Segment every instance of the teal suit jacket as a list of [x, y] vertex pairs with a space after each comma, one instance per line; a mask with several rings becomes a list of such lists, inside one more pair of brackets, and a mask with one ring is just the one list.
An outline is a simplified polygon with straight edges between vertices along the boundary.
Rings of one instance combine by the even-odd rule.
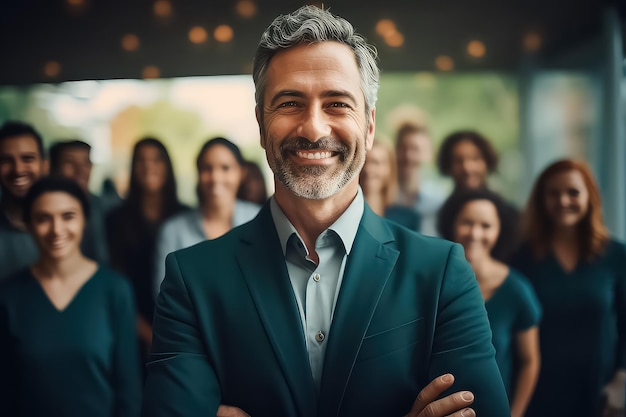
[[504, 417], [510, 415], [506, 395], [496, 363], [486, 311], [476, 281], [460, 246], [440, 239], [425, 237], [377, 216], [366, 206], [346, 267], [328, 340], [320, 392], [316, 392], [311, 373], [300, 317], [277, 234], [267, 203], [255, 219], [220, 238], [169, 254], [166, 261], [166, 277], [161, 287], [154, 318], [154, 337], [144, 396], [143, 415], [147, 417], [174, 416], [214, 417], [219, 404], [238, 406], [253, 417], [276, 416], [321, 417], [405, 416], [419, 392], [431, 379], [450, 371], [457, 377], [452, 390], [472, 390], [476, 397], [474, 407], [479, 417]]

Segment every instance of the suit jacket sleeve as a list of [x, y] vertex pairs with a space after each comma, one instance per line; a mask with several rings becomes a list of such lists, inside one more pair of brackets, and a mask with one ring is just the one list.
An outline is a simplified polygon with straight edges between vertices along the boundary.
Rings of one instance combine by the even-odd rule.
[[147, 366], [148, 371], [143, 400], [142, 415], [148, 417], [183, 416], [215, 416], [221, 399], [220, 387], [213, 367], [208, 358], [206, 350], [200, 338], [199, 324], [190, 295], [190, 291], [185, 282], [177, 257], [177, 252], [167, 256], [165, 277], [157, 302], [153, 326], [153, 342], [151, 359]]
[[479, 417], [500, 417], [510, 415], [508, 401], [500, 373], [495, 360], [495, 352], [491, 340], [491, 331], [483, 300], [473, 272], [464, 257], [462, 248], [455, 244], [450, 251], [442, 282], [429, 373], [429, 381], [447, 372], [454, 374], [455, 382], [449, 393], [464, 390], [471, 390], [475, 396], [473, 407]]

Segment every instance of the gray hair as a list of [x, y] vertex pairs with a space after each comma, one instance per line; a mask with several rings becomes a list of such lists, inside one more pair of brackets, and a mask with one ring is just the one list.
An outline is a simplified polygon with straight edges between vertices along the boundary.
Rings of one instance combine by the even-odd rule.
[[364, 37], [356, 33], [353, 26], [347, 21], [315, 6], [304, 6], [289, 14], [277, 17], [262, 35], [254, 58], [253, 77], [256, 89], [255, 94], [255, 101], [262, 114], [262, 104], [266, 86], [266, 74], [269, 63], [273, 56], [279, 51], [303, 44], [309, 44], [327, 41], [335, 41], [346, 45], [351, 48], [355, 56], [361, 79], [361, 89], [364, 95], [367, 113], [375, 107], [379, 85], [379, 69], [377, 63], [377, 51], [373, 46], [368, 44]]

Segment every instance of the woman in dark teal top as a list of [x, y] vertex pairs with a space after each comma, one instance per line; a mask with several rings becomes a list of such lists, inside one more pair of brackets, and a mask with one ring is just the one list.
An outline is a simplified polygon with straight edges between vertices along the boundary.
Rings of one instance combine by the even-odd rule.
[[529, 407], [528, 415], [534, 417], [550, 416], [593, 417], [602, 415], [604, 392], [609, 393], [610, 407], [624, 408], [623, 396], [612, 393], [624, 393], [626, 344], [626, 246], [611, 239], [603, 222], [599, 191], [587, 165], [579, 161], [563, 160], [551, 165], [541, 174], [535, 184], [528, 203], [525, 233], [525, 244], [516, 257], [515, 264], [531, 281], [542, 305], [544, 313], [541, 329], [542, 370], [534, 397]]
[[124, 278], [86, 258], [80, 251], [80, 243], [89, 209], [86, 198], [80, 187], [69, 179], [45, 178], [33, 185], [25, 200], [24, 219], [39, 248], [40, 258], [29, 268], [0, 285], [0, 406], [0, 415], [31, 417], [134, 417], [139, 415], [141, 383], [135, 327], [135, 310], [131, 286]]
[[499, 239], [507, 239], [500, 232], [501, 218], [505, 204], [499, 196], [485, 189], [462, 190], [452, 195], [439, 214], [439, 231], [443, 237], [462, 244], [465, 250], [465, 256], [472, 266], [485, 302], [492, 332], [492, 342], [496, 351], [496, 360], [510, 399], [512, 417], [520, 417], [524, 416], [538, 377], [540, 359], [538, 335], [538, 325], [541, 314], [541, 308], [532, 288], [524, 276], [493, 257], [492, 252]]

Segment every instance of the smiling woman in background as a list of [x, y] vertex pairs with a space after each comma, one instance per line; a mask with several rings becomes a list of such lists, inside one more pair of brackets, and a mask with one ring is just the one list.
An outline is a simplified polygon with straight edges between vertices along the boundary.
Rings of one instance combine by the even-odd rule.
[[542, 368], [534, 397], [529, 407], [528, 416], [534, 417], [573, 416], [596, 417], [602, 414], [603, 391], [607, 394], [611, 406], [623, 409], [626, 356], [626, 246], [610, 238], [602, 217], [600, 194], [590, 170], [585, 163], [572, 160], [561, 160], [547, 167], [537, 179], [528, 201], [525, 225], [525, 244], [513, 263], [531, 280], [544, 311], [540, 334]]
[[257, 204], [237, 199], [237, 193], [243, 177], [243, 171], [244, 159], [238, 147], [227, 139], [218, 137], [205, 142], [200, 151], [196, 160], [198, 175], [197, 193], [199, 202], [198, 209], [185, 212], [174, 217], [164, 224], [160, 231], [157, 243], [154, 281], [156, 290], [154, 296], [158, 293], [159, 286], [165, 275], [165, 258], [169, 253], [198, 243], [208, 239], [214, 239], [221, 236], [233, 228], [249, 221], [256, 216], [261, 207]]
[[130, 417], [139, 415], [141, 382], [134, 320], [135, 310], [131, 287], [123, 277], [85, 257], [79, 248], [90, 211], [85, 193], [75, 182], [64, 178], [44, 178], [32, 186], [24, 200], [24, 220], [39, 249], [39, 258], [31, 267], [20, 272], [0, 286], [0, 402], [0, 416], [47, 417]]
[[536, 385], [540, 367], [539, 334], [538, 326], [541, 313], [539, 302], [529, 282], [518, 271], [495, 259], [491, 254], [501, 236], [501, 219], [505, 204], [498, 195], [485, 189], [468, 189], [453, 194], [439, 214], [438, 227], [442, 237], [463, 244], [465, 256], [471, 265], [483, 296], [492, 331], [492, 341], [496, 351], [496, 359], [510, 400], [512, 417], [523, 417]]

